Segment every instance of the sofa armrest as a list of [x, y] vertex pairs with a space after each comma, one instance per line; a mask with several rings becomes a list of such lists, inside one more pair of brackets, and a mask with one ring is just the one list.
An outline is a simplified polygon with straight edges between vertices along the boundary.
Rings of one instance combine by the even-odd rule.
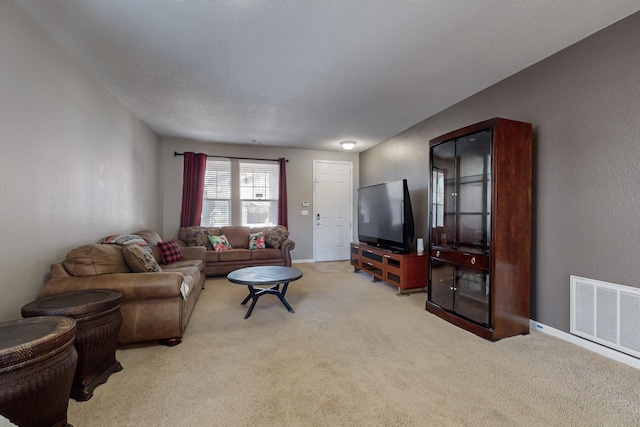
[[284, 259], [285, 263], [285, 265], [290, 267], [291, 265], [291, 258], [290, 251], [294, 249], [295, 247], [295, 243], [292, 239], [287, 239], [281, 243], [282, 258]]
[[162, 272], [158, 273], [119, 273], [80, 277], [73, 276], [61, 278], [53, 278], [47, 281], [39, 294], [40, 298], [67, 292], [90, 289], [109, 289], [119, 292], [123, 295], [123, 301], [132, 300], [173, 298], [181, 295], [180, 289], [183, 281], [183, 273], [173, 272]]
[[205, 262], [206, 248], [202, 246], [184, 246], [180, 248], [180, 252], [181, 251], [185, 260], [200, 260]]

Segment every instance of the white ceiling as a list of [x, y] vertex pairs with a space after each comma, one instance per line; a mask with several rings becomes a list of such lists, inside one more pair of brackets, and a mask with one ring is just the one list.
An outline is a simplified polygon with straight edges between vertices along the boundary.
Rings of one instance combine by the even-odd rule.
[[533, 64], [640, 9], [639, 0], [350, 0], [15, 0], [19, 6], [105, 86], [158, 134], [218, 142], [338, 150], [341, 139], [357, 140], [356, 151], [362, 151], [477, 92]]

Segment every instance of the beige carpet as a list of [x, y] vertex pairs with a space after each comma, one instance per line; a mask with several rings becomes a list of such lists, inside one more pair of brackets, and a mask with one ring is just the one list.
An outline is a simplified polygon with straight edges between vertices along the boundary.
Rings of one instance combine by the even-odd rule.
[[180, 346], [170, 348], [159, 345], [136, 346], [118, 350], [117, 357], [125, 368], [96, 389], [93, 399], [83, 403], [71, 401], [67, 418], [75, 427], [128, 426], [631, 426], [640, 425], [640, 371], [539, 332], [491, 343], [479, 338], [424, 311], [425, 293], [397, 296], [396, 289], [382, 282], [373, 282], [363, 273], [354, 273], [347, 262], [295, 265], [304, 272], [304, 277], [290, 285], [287, 298], [297, 313], [288, 313], [275, 296], [261, 297], [250, 319], [243, 319], [247, 307], [239, 304], [247, 293], [246, 287], [230, 284], [225, 278], [208, 280]]

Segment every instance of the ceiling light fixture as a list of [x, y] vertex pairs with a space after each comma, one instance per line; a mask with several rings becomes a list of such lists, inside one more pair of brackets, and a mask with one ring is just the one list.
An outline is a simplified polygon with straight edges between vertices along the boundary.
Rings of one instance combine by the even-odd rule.
[[351, 150], [355, 147], [356, 143], [356, 141], [341, 141], [340, 144], [344, 150]]

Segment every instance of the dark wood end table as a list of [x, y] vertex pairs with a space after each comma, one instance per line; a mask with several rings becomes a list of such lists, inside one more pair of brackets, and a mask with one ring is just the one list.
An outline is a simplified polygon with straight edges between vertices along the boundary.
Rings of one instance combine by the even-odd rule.
[[[248, 286], [249, 294], [240, 304], [245, 305], [251, 298], [252, 302], [244, 318], [247, 319], [251, 314], [259, 297], [267, 294], [276, 295], [289, 312], [294, 313], [294, 310], [286, 300], [285, 295], [290, 282], [300, 279], [303, 275], [301, 271], [295, 268], [280, 266], [257, 266], [253, 267], [248, 267], [236, 270], [227, 275], [227, 279], [231, 282], [236, 284]], [[268, 286], [267, 288], [257, 287], [255, 286]], [[279, 288], [282, 284], [282, 289]]]
[[40, 426], [71, 427], [67, 422], [67, 413], [70, 392], [78, 358], [74, 343], [77, 328], [75, 320], [67, 317], [45, 316], [0, 323], [0, 414], [16, 425], [33, 427]]
[[120, 308], [122, 295], [116, 291], [104, 289], [90, 289], [60, 294], [33, 301], [22, 308], [22, 314], [25, 318], [35, 316], [65, 316], [75, 319], [77, 323], [77, 329], [75, 343], [78, 355], [78, 361], [70, 396], [78, 401], [86, 401], [92, 397], [95, 387], [106, 382], [110, 375], [123, 369], [115, 357], [117, 338], [122, 322]]

